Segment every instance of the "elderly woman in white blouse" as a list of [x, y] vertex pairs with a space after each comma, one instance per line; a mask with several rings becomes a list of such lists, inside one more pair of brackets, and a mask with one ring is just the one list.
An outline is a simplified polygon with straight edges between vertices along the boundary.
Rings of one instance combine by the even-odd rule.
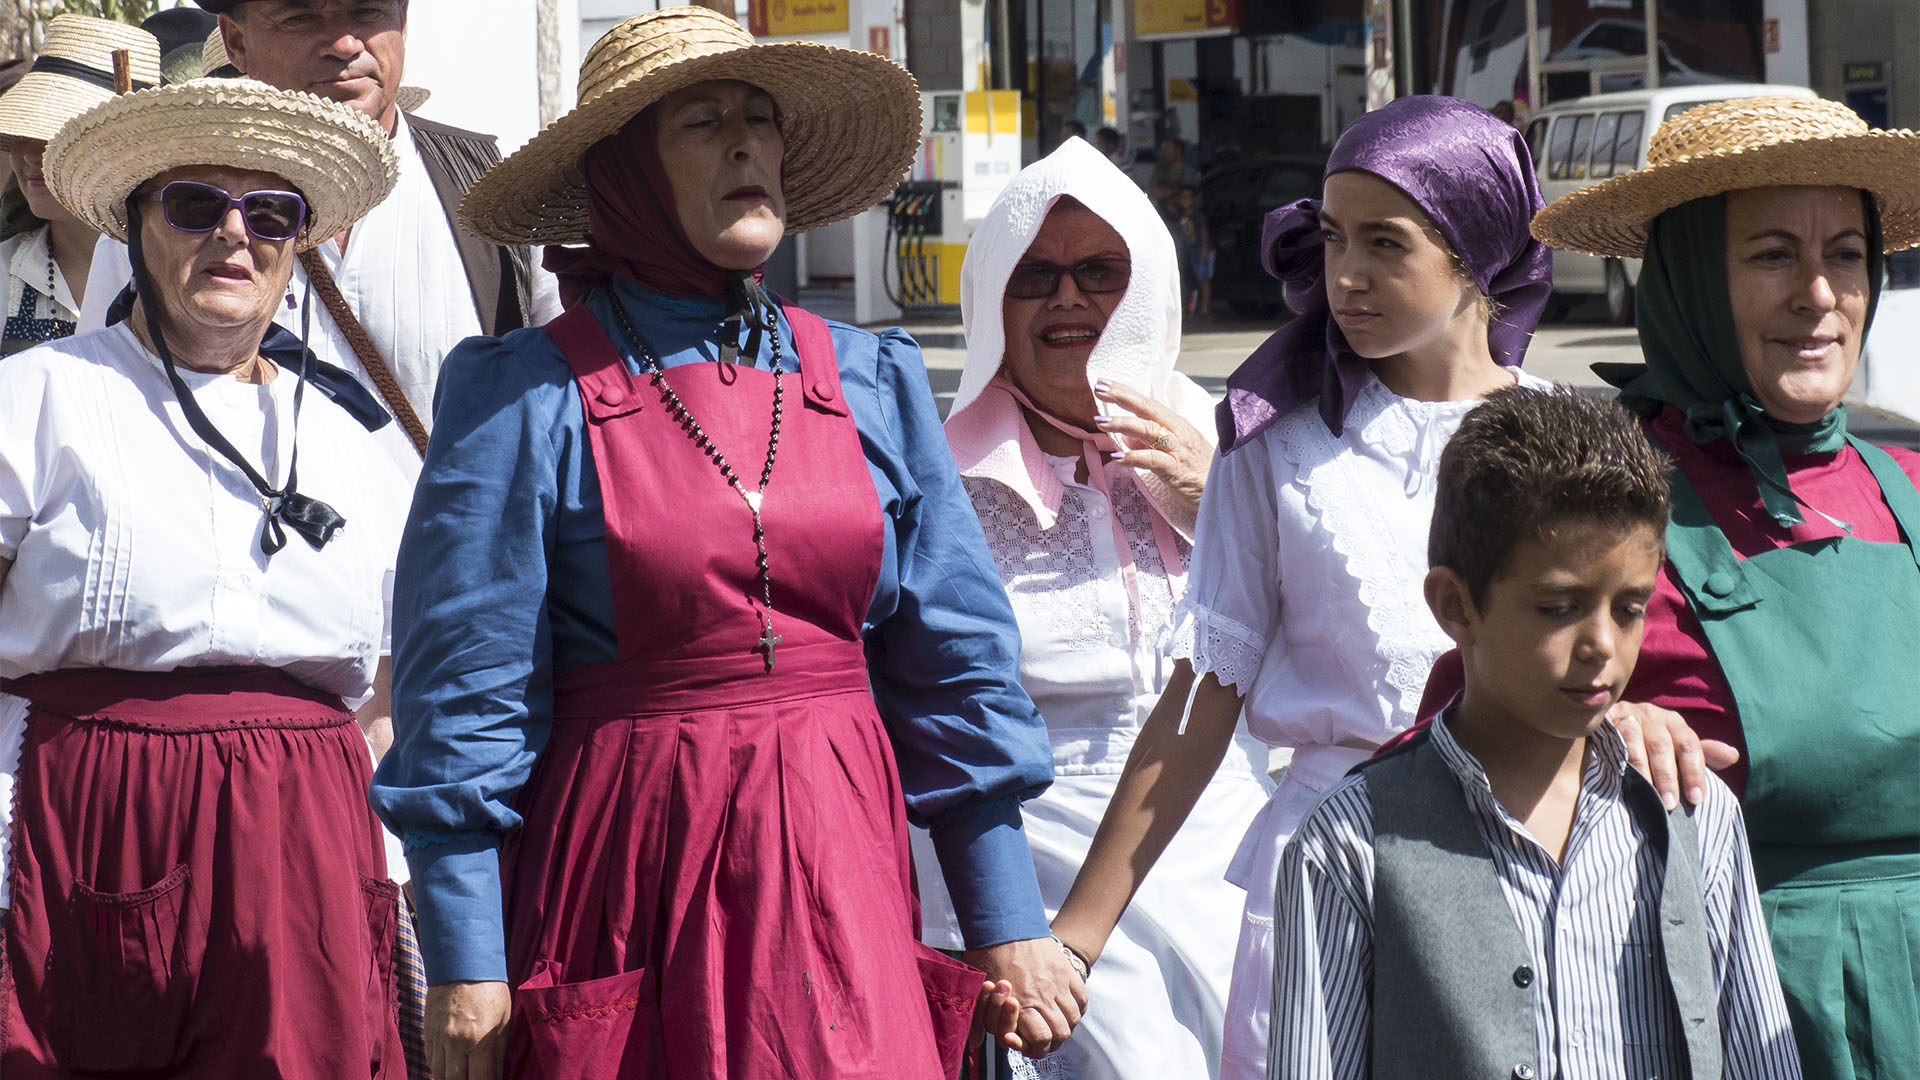
[[[1047, 720], [1057, 773], [1052, 789], [1023, 807], [1044, 900], [1055, 913], [1079, 869], [1136, 736], [1172, 671], [1155, 646], [1184, 582], [1190, 537], [1213, 448], [1212, 400], [1173, 367], [1179, 349], [1180, 279], [1172, 239], [1143, 193], [1089, 144], [1075, 138], [1016, 178], [996, 202], [969, 245], [961, 277], [969, 354], [946, 431], [1019, 621], [1022, 682]], [[1088, 1015], [1045, 1067], [1045, 1075], [1088, 1078], [1212, 1076], [1218, 1068], [1223, 1013], [1243, 892], [1223, 879], [1229, 858], [1268, 793], [1265, 747], [1242, 736], [1111, 938], [1090, 977]], [[922, 869], [927, 942], [956, 949], [960, 940], [934, 872]], [[1044, 1016], [1024, 1011], [1019, 1032], [1028, 1047], [1050, 1045], [1031, 1030]]]
[[29, 349], [0, 364], [0, 788], [10, 789], [0, 1000], [0, 1075], [15, 1080], [91, 1075], [303, 1080], [406, 1075], [393, 1004], [397, 888], [386, 879], [379, 829], [366, 800], [372, 761], [351, 705], [369, 700], [379, 666], [406, 485], [368, 432], [386, 416], [348, 380], [325, 389], [304, 343], [270, 323], [286, 292], [296, 252], [344, 230], [390, 191], [398, 168], [387, 138], [366, 118], [324, 100], [243, 81], [208, 80], [115, 97], [69, 122], [46, 151], [48, 183], [70, 211], [130, 246], [138, 292], [112, 326]]

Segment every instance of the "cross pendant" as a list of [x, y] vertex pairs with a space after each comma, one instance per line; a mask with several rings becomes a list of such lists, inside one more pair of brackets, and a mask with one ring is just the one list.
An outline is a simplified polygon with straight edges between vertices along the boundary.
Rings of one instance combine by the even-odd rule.
[[757, 642], [756, 648], [765, 650], [766, 660], [766, 672], [771, 673], [775, 665], [775, 650], [777, 645], [783, 642], [783, 637], [773, 633], [771, 622], [767, 621], [763, 625], [763, 631]]

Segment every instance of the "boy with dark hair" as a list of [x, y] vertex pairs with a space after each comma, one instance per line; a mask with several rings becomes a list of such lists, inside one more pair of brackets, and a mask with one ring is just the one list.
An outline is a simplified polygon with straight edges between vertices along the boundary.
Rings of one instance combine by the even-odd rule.
[[1309, 813], [1286, 847], [1278, 884], [1269, 1077], [1354, 1078], [1799, 1078], [1800, 1069], [1761, 914], [1737, 803], [1716, 778], [1698, 809], [1666, 813], [1652, 787], [1627, 764], [1621, 739], [1606, 718], [1636, 663], [1645, 609], [1661, 566], [1668, 505], [1667, 463], [1618, 405], [1571, 393], [1510, 389], [1491, 395], [1467, 417], [1441, 456], [1425, 593], [1432, 612], [1463, 654], [1466, 689], [1424, 733], [1353, 771]]

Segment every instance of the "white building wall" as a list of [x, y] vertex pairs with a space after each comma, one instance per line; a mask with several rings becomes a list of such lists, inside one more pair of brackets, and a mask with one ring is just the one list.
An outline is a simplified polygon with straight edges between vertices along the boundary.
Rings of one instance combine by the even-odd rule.
[[419, 112], [428, 118], [497, 136], [504, 155], [525, 143], [540, 127], [536, 0], [423, 0], [410, 5], [405, 82], [432, 90], [433, 96]]
[[[497, 136], [503, 154], [512, 153], [541, 129], [538, 33], [542, 9], [562, 21], [558, 87], [562, 105], [552, 115], [564, 114], [576, 101], [579, 63], [594, 42], [622, 20], [661, 7], [683, 6], [688, 0], [415, 0], [410, 9], [406, 81], [434, 92], [421, 114], [433, 119]], [[856, 318], [865, 321], [896, 317], [880, 288], [878, 267], [885, 222], [880, 211], [871, 211], [854, 220], [809, 235], [802, 247], [807, 263], [801, 274], [856, 278]], [[888, 27], [894, 60], [904, 58], [904, 33], [896, 0], [852, 0], [849, 32], [813, 38], [825, 44], [866, 49], [871, 27]], [[743, 0], [736, 9], [744, 24], [746, 12]]]

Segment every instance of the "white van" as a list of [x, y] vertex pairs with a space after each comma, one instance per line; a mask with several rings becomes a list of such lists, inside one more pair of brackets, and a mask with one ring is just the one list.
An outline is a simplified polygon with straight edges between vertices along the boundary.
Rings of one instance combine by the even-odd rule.
[[[1721, 83], [1599, 94], [1546, 105], [1527, 122], [1526, 135], [1544, 198], [1549, 203], [1569, 193], [1641, 166], [1653, 133], [1661, 122], [1700, 104], [1732, 98], [1768, 95], [1815, 96], [1810, 89], [1798, 86], [1743, 83]], [[1554, 294], [1546, 315], [1556, 320], [1584, 295], [1605, 294], [1609, 320], [1618, 326], [1632, 323], [1633, 288], [1639, 274], [1640, 260], [1601, 259], [1587, 254], [1555, 250], [1552, 263]]]

